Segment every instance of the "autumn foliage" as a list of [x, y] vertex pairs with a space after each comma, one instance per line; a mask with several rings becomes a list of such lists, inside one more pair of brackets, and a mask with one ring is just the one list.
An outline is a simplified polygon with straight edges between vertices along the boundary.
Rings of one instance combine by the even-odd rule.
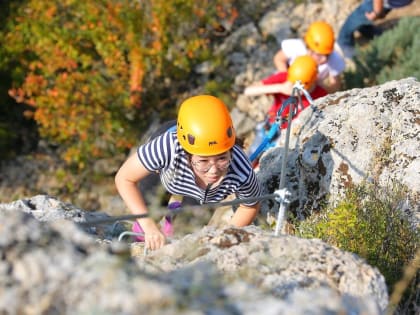
[[211, 40], [211, 30], [217, 27], [219, 19], [236, 19], [236, 12], [230, 2], [225, 0], [205, 1], [186, 0], [98, 1], [57, 0], [45, 1], [32, 0], [20, 2], [13, 15], [9, 17], [5, 31], [1, 34], [8, 59], [4, 63], [14, 64], [13, 83], [9, 93], [17, 102], [30, 105], [33, 110], [25, 113], [36, 121], [42, 137], [62, 148], [63, 158], [69, 163], [83, 169], [93, 159], [111, 156], [136, 144], [138, 135], [148, 118], [152, 104], [142, 104], [144, 92], [149, 92], [154, 82], [179, 72], [188, 73], [194, 64], [206, 58]]

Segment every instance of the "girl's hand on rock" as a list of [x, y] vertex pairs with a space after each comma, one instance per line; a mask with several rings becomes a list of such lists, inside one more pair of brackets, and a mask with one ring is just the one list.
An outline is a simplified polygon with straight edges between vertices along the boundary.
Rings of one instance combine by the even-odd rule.
[[159, 231], [155, 232], [149, 233], [145, 233], [145, 248], [152, 250], [155, 250], [160, 248], [165, 245], [166, 241], [164, 234]]

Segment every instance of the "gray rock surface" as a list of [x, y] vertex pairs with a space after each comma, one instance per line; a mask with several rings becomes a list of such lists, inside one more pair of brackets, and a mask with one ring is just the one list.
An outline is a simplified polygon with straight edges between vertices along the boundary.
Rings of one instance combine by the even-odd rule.
[[[306, 212], [319, 208], [319, 204], [328, 194], [330, 202], [339, 199], [346, 187], [352, 184], [358, 184], [365, 180], [373, 182], [384, 187], [391, 186], [393, 182], [398, 182], [408, 187], [407, 204], [417, 226], [420, 221], [420, 211], [419, 207], [420, 193], [420, 124], [418, 123], [420, 110], [420, 84], [414, 77], [390, 82], [375, 87], [338, 92], [315, 101], [316, 111], [309, 108], [303, 111], [292, 123], [287, 161], [286, 186], [292, 194], [291, 210], [302, 216]], [[286, 132], [282, 133], [275, 148], [270, 149], [262, 156], [258, 176], [267, 194], [278, 188], [285, 142]], [[264, 211], [270, 211], [271, 205], [266, 203]]]
[[277, 237], [254, 226], [241, 229], [229, 227], [221, 229], [206, 227], [194, 233], [173, 241], [159, 250], [132, 258], [131, 253], [142, 252], [140, 243], [128, 245], [117, 241], [109, 242], [81, 229], [77, 224], [86, 220], [87, 214], [82, 210], [45, 195], [0, 205], [0, 247], [2, 255], [0, 262], [0, 314], [256, 314], [382, 314], [389, 300], [383, 276], [357, 256], [330, 246], [318, 240], [307, 240], [289, 236]]

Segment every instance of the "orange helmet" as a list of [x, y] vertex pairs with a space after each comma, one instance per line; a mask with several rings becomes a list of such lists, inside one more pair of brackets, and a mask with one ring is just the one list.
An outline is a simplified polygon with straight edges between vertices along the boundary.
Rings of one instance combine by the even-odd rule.
[[294, 84], [297, 80], [301, 82], [306, 90], [310, 89], [315, 82], [317, 78], [318, 71], [318, 67], [316, 61], [312, 57], [308, 55], [303, 55], [305, 56], [300, 56], [295, 59], [292, 63], [288, 69], [287, 76], [287, 80]]
[[178, 112], [177, 129], [177, 137], [184, 150], [191, 154], [206, 156], [217, 155], [225, 152], [232, 148], [235, 143], [235, 132], [230, 114], [225, 104], [219, 99], [213, 96], [207, 95], [200, 95], [189, 98], [182, 103]]
[[334, 37], [334, 32], [331, 26], [325, 22], [319, 21], [311, 24], [308, 29], [304, 37], [304, 40], [307, 46], [313, 51], [320, 54], [327, 55], [333, 51], [335, 38]]

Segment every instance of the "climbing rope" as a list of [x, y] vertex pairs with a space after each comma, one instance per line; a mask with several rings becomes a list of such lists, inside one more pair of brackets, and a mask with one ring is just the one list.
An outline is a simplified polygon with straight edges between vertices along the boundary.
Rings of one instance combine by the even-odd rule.
[[276, 119], [262, 142], [256, 150], [250, 157], [251, 162], [254, 162], [270, 145], [276, 135], [280, 136], [278, 132], [282, 132], [280, 128], [283, 119], [282, 114], [288, 108], [289, 110], [288, 121], [286, 132], [283, 157], [282, 158], [281, 175], [279, 187], [279, 198], [280, 202], [277, 220], [276, 222], [275, 235], [277, 236], [282, 228], [284, 219], [286, 216], [287, 205], [289, 202], [288, 198], [290, 194], [285, 187], [285, 177], [287, 162], [292, 121], [297, 111], [299, 105], [304, 109], [302, 98], [302, 93], [304, 94], [313, 110], [316, 110], [313, 100], [309, 93], [305, 89], [301, 82], [297, 81], [293, 86], [292, 92], [289, 98], [286, 99], [277, 113]]
[[[244, 203], [248, 203], [261, 201], [266, 200], [274, 200], [279, 201], [280, 194], [277, 191], [272, 194], [268, 194], [256, 197], [245, 198], [241, 199], [238, 198], [234, 200], [214, 203], [207, 203], [203, 205], [186, 205], [181, 208], [170, 210], [162, 211], [161, 215], [167, 215], [169, 212], [172, 216], [187, 209], [203, 208], [201, 207], [205, 206], [211, 208], [218, 207], [238, 205]], [[139, 218], [144, 218], [149, 217], [149, 214], [130, 214], [132, 215], [110, 216], [105, 218], [101, 218], [97, 219], [87, 220], [83, 222], [78, 222], [79, 225], [86, 226], [92, 226], [105, 224], [110, 223], [114, 223], [118, 221], [131, 220], [135, 220]]]
[[[231, 206], [238, 205], [242, 203], [248, 203], [261, 201], [266, 200], [274, 200], [280, 204], [285, 201], [281, 200], [286, 196], [286, 192], [278, 190], [271, 194], [262, 195], [262, 196], [239, 199], [239, 198], [230, 201], [226, 201], [214, 203], [209, 203], [202, 205], [187, 205], [177, 209], [162, 211], [163, 215], [167, 214], [174, 215], [187, 209], [191, 209], [200, 208], [200, 209], [204, 206], [211, 208], [227, 206]], [[134, 220], [140, 218], [144, 218], [149, 217], [149, 214], [131, 214], [133, 215], [110, 216], [106, 218], [102, 218], [98, 219], [88, 220], [84, 222], [78, 222], [79, 225], [86, 226], [93, 226], [105, 224], [109, 223], [113, 223], [112, 230], [115, 230], [117, 224], [123, 221], [129, 221]], [[124, 231], [118, 236], [118, 241], [122, 241], [124, 237], [129, 236], [144, 236], [144, 233], [135, 232], [129, 231]], [[145, 256], [147, 255], [148, 251], [146, 247], [144, 247], [143, 254]]]
[[[287, 207], [289, 202], [288, 198], [291, 194], [285, 187], [285, 178], [288, 152], [289, 148], [289, 142], [292, 122], [294, 111], [294, 107], [289, 109], [288, 123], [286, 132], [286, 136], [284, 146], [284, 153], [282, 159], [281, 174], [279, 187], [279, 191], [284, 194], [280, 197], [281, 201], [279, 207], [278, 215], [276, 223], [275, 234], [277, 236], [282, 228], [284, 219], [286, 217]], [[294, 84], [292, 92], [291, 97], [295, 97], [296, 94], [299, 101], [299, 103], [304, 110], [303, 105], [301, 98], [303, 92], [313, 110], [316, 110], [313, 100], [309, 93], [305, 89], [301, 83], [302, 82], [298, 81]], [[294, 102], [288, 102], [289, 106], [294, 105]], [[286, 99], [285, 103], [288, 101]]]

